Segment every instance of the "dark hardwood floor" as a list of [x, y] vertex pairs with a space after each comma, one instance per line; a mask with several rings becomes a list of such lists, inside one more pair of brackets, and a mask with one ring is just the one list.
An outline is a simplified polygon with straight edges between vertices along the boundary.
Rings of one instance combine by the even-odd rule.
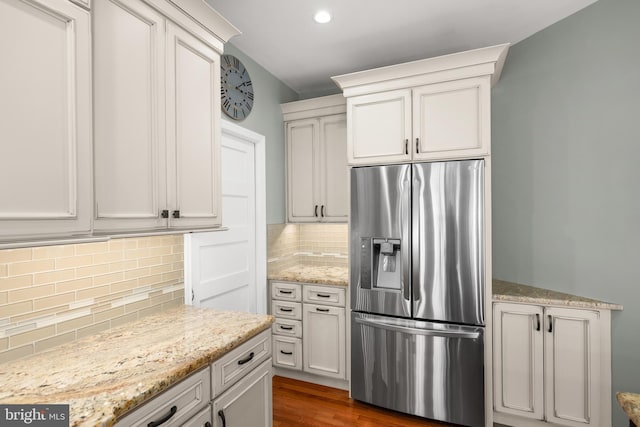
[[420, 418], [386, 410], [349, 399], [347, 391], [332, 388], [295, 380], [278, 376], [273, 376], [273, 427], [309, 426], [318, 427], [324, 426], [399, 427], [443, 427], [449, 424], [432, 421], [426, 421]]

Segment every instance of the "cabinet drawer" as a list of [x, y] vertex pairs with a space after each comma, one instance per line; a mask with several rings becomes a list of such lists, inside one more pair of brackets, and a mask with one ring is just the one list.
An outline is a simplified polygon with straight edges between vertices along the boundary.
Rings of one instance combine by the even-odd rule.
[[211, 426], [211, 421], [212, 417], [211, 410], [211, 405], [209, 405], [196, 415], [183, 424], [181, 427], [202, 427]]
[[279, 318], [285, 318], [297, 320], [301, 320], [301, 303], [292, 302], [284, 301], [278, 301], [274, 300], [272, 303], [272, 314]]
[[304, 293], [304, 302], [307, 303], [322, 304], [339, 306], [344, 307], [345, 305], [345, 289], [340, 287], [331, 287], [321, 286], [305, 285], [303, 293]]
[[270, 330], [266, 330], [230, 352], [212, 364], [212, 384], [214, 397], [217, 396], [263, 361], [269, 358], [271, 354], [271, 347]]
[[163, 427], [180, 426], [200, 411], [207, 407], [211, 398], [210, 370], [209, 367], [191, 375], [168, 390], [141, 406], [118, 421], [116, 427], [132, 427], [145, 426], [163, 419], [173, 413], [167, 421], [163, 423]]
[[301, 285], [299, 284], [290, 283], [272, 282], [271, 287], [271, 295], [273, 299], [281, 300], [294, 301], [301, 302]]
[[301, 339], [281, 336], [273, 336], [273, 345], [274, 349], [273, 362], [274, 366], [282, 367], [291, 369], [302, 370], [302, 343]]
[[301, 338], [302, 336], [302, 323], [296, 320], [284, 319], [276, 318], [276, 320], [272, 326], [272, 330], [273, 334]]

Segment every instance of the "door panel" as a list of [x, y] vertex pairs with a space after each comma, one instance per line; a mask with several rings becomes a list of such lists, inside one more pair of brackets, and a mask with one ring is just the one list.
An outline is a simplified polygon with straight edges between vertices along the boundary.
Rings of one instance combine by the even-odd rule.
[[304, 371], [340, 379], [345, 379], [345, 371], [346, 365], [345, 358], [346, 354], [345, 347], [345, 309], [311, 304], [304, 304], [303, 313], [303, 349]]
[[318, 143], [319, 133], [317, 119], [293, 121], [287, 124], [287, 144], [288, 190], [288, 209], [289, 221], [302, 222], [316, 222], [320, 216], [318, 202], [315, 198], [316, 190], [316, 184], [314, 178], [317, 171], [318, 163], [314, 151]]
[[175, 152], [175, 164], [169, 164], [169, 183], [173, 183], [169, 189], [169, 205], [179, 212], [179, 218], [170, 215], [170, 223], [171, 227], [212, 226], [221, 225], [220, 196], [221, 183], [220, 178], [220, 71], [219, 56], [212, 48], [179, 27], [169, 23], [167, 29], [168, 38], [167, 73], [167, 91], [168, 95], [167, 114], [167, 129], [168, 149]]
[[354, 399], [402, 412], [438, 420], [469, 426], [484, 427], [484, 327], [463, 327], [370, 315], [352, 312], [351, 357], [351, 392]]
[[480, 160], [459, 161], [415, 164], [413, 168], [412, 232], [413, 250], [413, 318], [477, 325], [484, 325], [484, 199], [483, 195], [484, 181], [484, 161]]
[[322, 220], [330, 222], [346, 222], [348, 217], [348, 183], [348, 170], [346, 152], [346, 115], [324, 117], [320, 121], [321, 158], [323, 163], [323, 172], [319, 175], [323, 177], [321, 198], [324, 204], [321, 212], [323, 216]]
[[92, 177], [92, 139], [91, 36], [90, 13], [66, 1], [40, 0], [0, 0], [0, 51], [3, 55], [0, 70], [0, 179], [0, 217], [3, 221], [1, 237], [39, 235], [81, 234], [90, 233]]
[[97, 230], [160, 228], [166, 227], [168, 221], [160, 216], [160, 211], [166, 208], [166, 154], [164, 124], [165, 19], [143, 2], [127, 0], [100, 0], [94, 4], [94, 31], [95, 157], [96, 217], [95, 226]]
[[[404, 317], [411, 317], [411, 278], [409, 266], [411, 244], [409, 230], [411, 165], [391, 165], [386, 166], [351, 168], [351, 213], [352, 217], [350, 225], [351, 303], [353, 310]], [[389, 241], [395, 242], [394, 247], [395, 260], [386, 269], [384, 256], [380, 255], [381, 242]], [[378, 271], [384, 271], [380, 275], [382, 280], [378, 280]]]
[[494, 403], [496, 411], [536, 419], [542, 420], [544, 416], [543, 365], [543, 312], [542, 307], [519, 304], [496, 303], [494, 308]]

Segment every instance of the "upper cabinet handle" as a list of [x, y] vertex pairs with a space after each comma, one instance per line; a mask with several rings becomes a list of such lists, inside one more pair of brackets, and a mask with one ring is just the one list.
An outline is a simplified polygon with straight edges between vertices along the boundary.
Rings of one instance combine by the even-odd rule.
[[549, 322], [548, 332], [551, 333], [553, 332], [553, 319], [551, 315], [548, 315], [548, 324]]
[[405, 139], [405, 153], [406, 155], [410, 154], [408, 152], [408, 139]]
[[536, 321], [537, 325], [536, 327], [536, 331], [540, 331], [541, 326], [540, 321], [540, 316], [537, 312], [536, 314]]
[[419, 138], [416, 138], [416, 153], [418, 154], [420, 153], [419, 146]]

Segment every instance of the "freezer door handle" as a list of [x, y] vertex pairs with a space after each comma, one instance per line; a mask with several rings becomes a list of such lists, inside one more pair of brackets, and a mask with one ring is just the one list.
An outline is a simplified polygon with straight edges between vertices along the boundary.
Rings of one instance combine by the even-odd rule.
[[460, 338], [476, 339], [480, 336], [480, 332], [471, 332], [448, 330], [440, 330], [415, 328], [396, 324], [387, 320], [371, 320], [363, 318], [359, 318], [355, 318], [356, 323], [384, 329], [395, 332], [406, 333], [425, 336], [453, 337]]

